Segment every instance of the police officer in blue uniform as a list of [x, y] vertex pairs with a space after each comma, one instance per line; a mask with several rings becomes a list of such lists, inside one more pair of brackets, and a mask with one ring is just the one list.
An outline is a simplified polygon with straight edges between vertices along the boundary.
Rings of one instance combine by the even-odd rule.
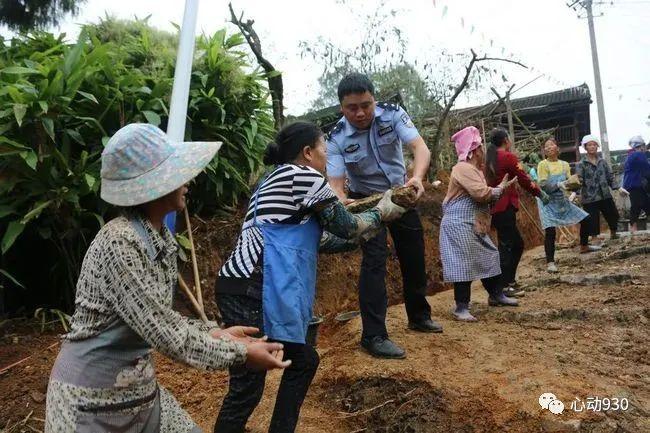
[[[329, 182], [335, 192], [344, 203], [388, 190], [393, 187], [407, 185], [416, 187], [418, 198], [425, 192], [422, 181], [430, 164], [430, 152], [407, 113], [397, 104], [377, 103], [374, 97], [374, 86], [367, 76], [354, 72], [343, 78], [338, 87], [338, 95], [343, 116], [331, 131], [327, 143], [327, 172]], [[385, 284], [387, 249], [387, 230], [384, 226], [379, 234], [362, 246], [363, 256], [359, 281], [359, 299], [363, 328], [361, 344], [372, 356], [384, 358], [405, 358], [405, 351], [389, 339], [385, 323], [387, 307], [387, 296]], [[404, 298], [410, 329], [423, 332], [442, 332], [442, 327], [431, 319], [429, 305], [425, 297], [426, 279], [423, 230], [417, 210], [409, 210], [399, 219], [387, 225], [396, 249], [402, 274]], [[414, 157], [413, 176], [408, 180], [402, 148], [405, 144], [412, 149]]]

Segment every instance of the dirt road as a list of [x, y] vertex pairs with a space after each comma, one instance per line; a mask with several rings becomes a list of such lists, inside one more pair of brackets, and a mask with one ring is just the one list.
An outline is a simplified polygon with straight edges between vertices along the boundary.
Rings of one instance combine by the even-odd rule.
[[[446, 326], [443, 334], [431, 335], [408, 332], [402, 304], [389, 309], [388, 326], [392, 338], [406, 347], [409, 356], [404, 360], [375, 360], [358, 347], [360, 324], [359, 318], [342, 325], [325, 322], [318, 345], [322, 363], [304, 406], [298, 430], [303, 433], [330, 432], [455, 432], [471, 433], [521, 432], [650, 433], [650, 362], [649, 351], [650, 287], [650, 235], [613, 241], [602, 252], [578, 256], [573, 248], [557, 252], [561, 274], [553, 275], [545, 272], [541, 248], [526, 252], [518, 280], [529, 286], [519, 308], [487, 308], [485, 291], [476, 285], [473, 290], [473, 309], [480, 322], [468, 324], [451, 321], [453, 294], [450, 290], [430, 297], [434, 317]], [[14, 431], [32, 431], [15, 423], [34, 411], [25, 424], [42, 431], [43, 404], [42, 397], [56, 349], [44, 350], [55, 336], [38, 337], [37, 356], [0, 376], [0, 426], [16, 425]], [[210, 431], [228, 381], [225, 374], [194, 371], [157, 355], [157, 366], [161, 383], [170, 389], [206, 431]], [[249, 423], [252, 433], [267, 431], [279, 374], [271, 373], [264, 400]], [[577, 398], [586, 403], [589, 397], [625, 398], [630, 403], [626, 411], [575, 411], [569, 406]], [[538, 406], [539, 395], [551, 391], [565, 404], [564, 412], [558, 416]], [[4, 339], [2, 351], [13, 343]]]

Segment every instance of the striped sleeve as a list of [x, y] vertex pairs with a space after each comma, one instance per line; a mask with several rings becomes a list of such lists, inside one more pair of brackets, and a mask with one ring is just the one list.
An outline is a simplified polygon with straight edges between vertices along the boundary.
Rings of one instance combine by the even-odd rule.
[[324, 176], [313, 168], [299, 166], [294, 175], [292, 188], [294, 203], [301, 208], [309, 209], [319, 204], [328, 203], [338, 198], [331, 188]]

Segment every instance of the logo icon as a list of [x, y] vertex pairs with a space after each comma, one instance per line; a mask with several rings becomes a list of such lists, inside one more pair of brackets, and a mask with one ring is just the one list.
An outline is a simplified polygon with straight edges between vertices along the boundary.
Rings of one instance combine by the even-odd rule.
[[544, 409], [549, 409], [549, 405], [552, 401], [557, 400], [557, 397], [552, 393], [545, 393], [541, 394], [538, 401], [539, 401], [539, 405]]
[[538, 400], [539, 404], [543, 409], [547, 409], [552, 413], [557, 415], [561, 414], [564, 410], [564, 406], [563, 402], [558, 399], [553, 393], [544, 393], [540, 395]]

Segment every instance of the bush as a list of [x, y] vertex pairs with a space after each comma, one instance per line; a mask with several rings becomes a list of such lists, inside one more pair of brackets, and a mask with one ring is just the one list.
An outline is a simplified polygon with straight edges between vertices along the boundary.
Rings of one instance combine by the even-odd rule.
[[[17, 286], [8, 273], [37, 295], [33, 306], [44, 303], [69, 309], [74, 299], [74, 288], [85, 250], [110, 209], [99, 197], [100, 154], [110, 135], [129, 122], [148, 122], [166, 129], [175, 58], [175, 35], [150, 28], [145, 21], [126, 22], [107, 19], [98, 24], [84, 27], [76, 44], [64, 44], [64, 37], [42, 32], [19, 36], [0, 46], [0, 244], [2, 255], [0, 288]], [[222, 149], [192, 188], [190, 201], [196, 210], [211, 212], [221, 206], [233, 205], [242, 194], [247, 193], [253, 176], [260, 170], [263, 147], [273, 134], [273, 122], [263, 76], [251, 68], [240, 48], [244, 42], [240, 34], [229, 35], [223, 29], [213, 35], [199, 37], [192, 76], [186, 140], [225, 142]]]

